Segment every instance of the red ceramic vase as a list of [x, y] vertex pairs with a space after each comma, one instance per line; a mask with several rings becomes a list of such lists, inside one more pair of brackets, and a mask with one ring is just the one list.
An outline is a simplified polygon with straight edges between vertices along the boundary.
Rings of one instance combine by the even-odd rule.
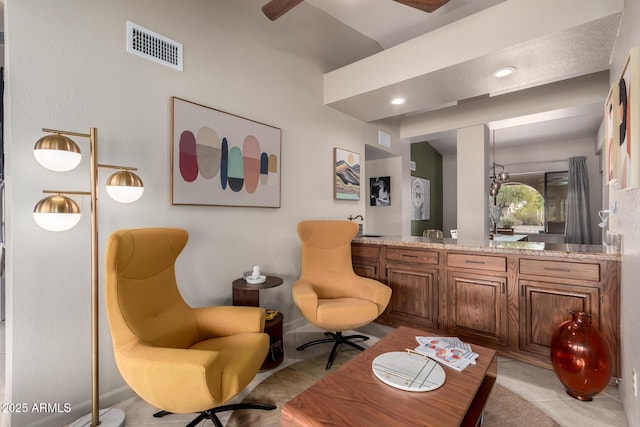
[[610, 352], [608, 344], [598, 329], [592, 326], [590, 322], [591, 315], [584, 312], [572, 312], [572, 319], [560, 324], [554, 332], [551, 341], [551, 358], [554, 370], [569, 395], [579, 400], [586, 401], [591, 401], [593, 396], [602, 391], [608, 384], [610, 377]]

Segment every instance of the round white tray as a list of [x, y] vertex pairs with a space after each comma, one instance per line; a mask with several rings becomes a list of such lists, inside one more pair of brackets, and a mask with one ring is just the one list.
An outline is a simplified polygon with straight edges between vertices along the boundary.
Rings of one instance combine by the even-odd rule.
[[249, 284], [257, 284], [264, 283], [266, 279], [266, 277], [265, 275], [261, 275], [256, 279], [254, 279], [250, 276], [245, 277], [245, 281]]
[[413, 353], [399, 351], [384, 353], [378, 356], [372, 361], [372, 370], [376, 377], [384, 383], [391, 386], [405, 391], [422, 392], [434, 390], [438, 388], [444, 384], [446, 377], [445, 372], [441, 365], [426, 356]]

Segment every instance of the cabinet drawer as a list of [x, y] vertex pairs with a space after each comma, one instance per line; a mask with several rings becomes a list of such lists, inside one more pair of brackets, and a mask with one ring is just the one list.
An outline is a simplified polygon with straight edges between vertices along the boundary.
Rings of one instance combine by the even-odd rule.
[[360, 245], [354, 244], [356, 245], [352, 245], [352, 257], [362, 258], [367, 259], [377, 260], [379, 256], [380, 248], [377, 246], [364, 245]]
[[581, 263], [558, 261], [537, 260], [525, 259], [520, 259], [520, 273], [525, 274], [547, 276], [595, 281], [600, 281], [600, 268], [599, 264]]
[[506, 272], [506, 257], [489, 256], [465, 254], [448, 254], [447, 262], [448, 267], [473, 268], [472, 269]]
[[389, 261], [396, 261], [437, 265], [439, 262], [438, 252], [433, 251], [392, 248], [386, 248], [386, 259]]

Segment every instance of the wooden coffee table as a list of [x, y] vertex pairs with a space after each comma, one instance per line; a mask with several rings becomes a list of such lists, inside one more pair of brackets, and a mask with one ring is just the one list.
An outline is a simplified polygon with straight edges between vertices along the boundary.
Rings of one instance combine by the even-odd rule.
[[414, 336], [428, 336], [433, 335], [416, 329], [401, 327], [358, 355], [285, 404], [281, 414], [281, 426], [359, 426], [363, 425], [398, 426], [478, 426], [484, 406], [493, 387], [497, 374], [497, 363], [494, 350], [475, 345], [471, 346], [479, 356], [475, 364], [460, 372], [444, 366], [446, 377], [445, 385], [435, 390], [426, 392], [413, 392], [400, 390], [387, 385], [376, 378], [370, 365], [375, 357], [383, 353], [418, 347]]

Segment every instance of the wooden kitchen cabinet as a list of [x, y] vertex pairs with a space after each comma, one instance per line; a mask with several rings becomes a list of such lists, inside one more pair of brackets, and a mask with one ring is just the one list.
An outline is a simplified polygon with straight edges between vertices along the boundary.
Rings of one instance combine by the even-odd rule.
[[448, 270], [446, 287], [447, 291], [447, 331], [451, 334], [458, 335], [465, 338], [474, 338], [486, 343], [490, 343], [498, 345], [506, 345], [508, 340], [507, 315], [507, 259], [503, 256], [491, 256], [462, 253], [447, 253], [447, 266]]
[[592, 325], [599, 328], [599, 288], [595, 286], [574, 285], [564, 284], [559, 281], [553, 282], [520, 279], [519, 284], [521, 292], [520, 331], [520, 350], [548, 357], [550, 353], [550, 345], [552, 334], [559, 324], [571, 319], [570, 311], [583, 311], [592, 315]]
[[352, 263], [354, 272], [360, 276], [369, 278], [379, 280], [380, 262], [380, 246], [370, 245], [352, 244]]
[[620, 377], [620, 327], [619, 260], [605, 253], [593, 254], [587, 251], [578, 253], [566, 252], [566, 249], [540, 251], [505, 249], [504, 253], [493, 249], [459, 247], [455, 245], [434, 245], [428, 241], [423, 248], [412, 237], [404, 247], [402, 240], [383, 243], [368, 244], [355, 242], [352, 246], [354, 270], [361, 275], [379, 280], [392, 288], [392, 297], [387, 309], [377, 321], [386, 325], [415, 327], [435, 335], [456, 335], [468, 342], [496, 349], [501, 354], [551, 369], [549, 344], [553, 333], [558, 325], [571, 317], [570, 311], [583, 311], [592, 314], [592, 324], [600, 330], [609, 344], [611, 352], [611, 372], [613, 377]]
[[439, 325], [439, 254], [434, 251], [420, 251], [397, 248], [385, 248], [384, 280], [392, 289], [391, 301], [383, 315], [383, 322], [392, 325], [409, 325], [437, 329]]
[[468, 273], [456, 271], [449, 271], [447, 278], [448, 307], [447, 314], [448, 325], [446, 330], [451, 334], [466, 338], [475, 338], [483, 341], [506, 346], [508, 337], [507, 324], [507, 279], [503, 277], [488, 276], [477, 273]]
[[519, 330], [519, 352], [544, 359], [549, 358], [551, 337], [556, 328], [563, 322], [571, 319], [571, 311], [581, 311], [591, 314], [591, 324], [601, 332], [609, 344], [611, 355], [611, 370], [613, 376], [619, 376], [619, 299], [618, 274], [619, 264], [608, 261], [564, 261], [556, 259], [535, 259], [519, 258], [518, 286], [520, 291]]

